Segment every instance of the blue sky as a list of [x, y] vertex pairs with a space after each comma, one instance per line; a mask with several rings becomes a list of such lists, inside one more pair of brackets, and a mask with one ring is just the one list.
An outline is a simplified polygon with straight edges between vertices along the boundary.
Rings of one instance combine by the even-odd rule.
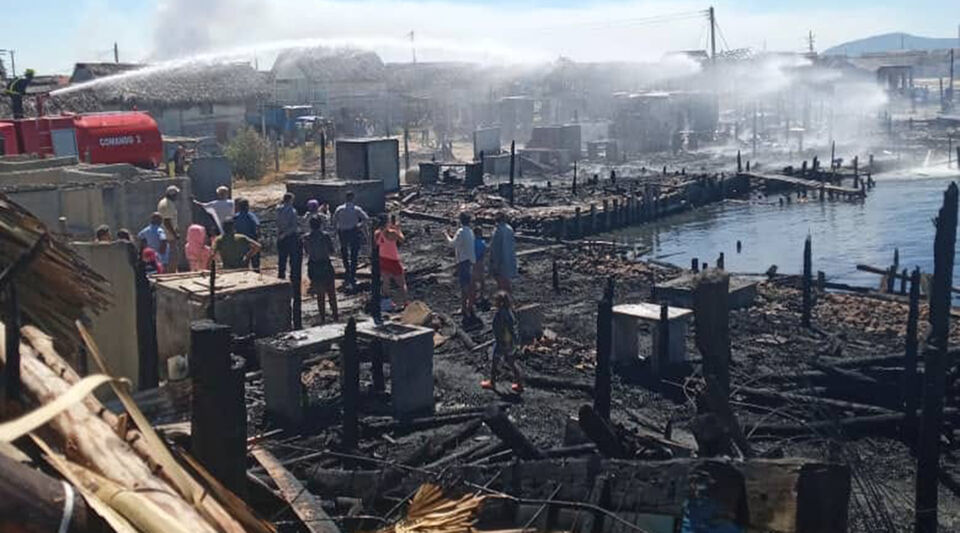
[[[389, 60], [401, 60], [410, 55], [402, 36], [413, 29], [420, 41], [418, 56], [424, 59], [550, 59], [561, 55], [583, 60], [644, 59], [661, 55], [666, 50], [704, 46], [706, 20], [697, 17], [653, 23], [648, 18], [705, 9], [709, 2], [626, 0], [494, 0], [490, 1], [306, 0], [61, 0], [47, 1], [0, 0], [0, 7], [16, 16], [0, 17], [0, 48], [15, 48], [18, 72], [30, 66], [42, 73], [68, 73], [75, 61], [112, 61], [112, 42], [118, 41], [122, 62], [175, 57], [199, 51], [244, 48], [243, 55], [267, 62], [277, 47], [261, 43], [315, 38], [336, 40], [374, 48]], [[726, 46], [795, 50], [803, 47], [808, 29], [813, 31], [820, 50], [843, 41], [896, 30], [930, 37], [956, 37], [960, 17], [959, 0], [868, 1], [864, 0], [809, 0], [805, 1], [735, 0], [714, 2]]]

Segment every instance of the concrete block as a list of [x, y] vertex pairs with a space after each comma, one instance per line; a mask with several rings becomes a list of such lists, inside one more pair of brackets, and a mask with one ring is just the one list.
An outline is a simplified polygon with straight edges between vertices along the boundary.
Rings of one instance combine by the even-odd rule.
[[499, 127], [493, 127], [489, 128], [480, 128], [474, 131], [473, 136], [473, 147], [474, 159], [479, 159], [481, 152], [487, 155], [495, 155], [499, 153], [501, 149], [501, 131]]
[[[658, 285], [654, 289], [655, 298], [662, 301], [666, 301], [673, 306], [693, 308], [693, 294], [696, 276], [692, 273], [687, 273]], [[730, 309], [739, 309], [749, 307], [755, 300], [757, 293], [757, 283], [749, 278], [731, 276], [728, 295], [728, 305]]]
[[303, 361], [313, 354], [327, 350], [331, 344], [343, 338], [345, 324], [329, 324], [287, 333], [256, 341], [256, 348], [262, 371], [267, 413], [285, 427], [299, 427], [304, 423], [305, 405], [301, 376]]
[[524, 344], [531, 342], [543, 335], [543, 312], [540, 304], [528, 304], [517, 309], [515, 314], [518, 322], [518, 326], [520, 342]]
[[[233, 333], [241, 336], [251, 334], [258, 338], [271, 336], [290, 329], [291, 325], [290, 292], [289, 282], [272, 276], [264, 276], [251, 271], [228, 271], [217, 274], [216, 307], [216, 318], [218, 323], [231, 326]], [[188, 353], [190, 321], [206, 318], [206, 311], [209, 300], [209, 274], [205, 272], [159, 275], [154, 278], [157, 306], [157, 317], [158, 353], [162, 369], [166, 368], [165, 359], [171, 356]]]
[[[651, 364], [656, 365], [658, 360], [656, 356], [660, 350], [661, 336], [659, 331], [660, 305], [651, 303], [642, 303], [638, 304], [622, 304], [613, 307], [613, 342], [612, 359], [615, 364], [628, 364], [639, 359], [650, 358]], [[689, 320], [693, 319], [693, 310], [671, 306], [668, 310], [669, 336], [668, 343], [668, 359], [672, 364], [686, 361], [686, 336]]]
[[340, 139], [336, 141], [336, 170], [338, 179], [345, 180], [376, 180], [382, 182], [383, 190], [387, 192], [395, 192], [399, 190], [400, 165], [399, 160], [399, 143], [397, 139], [389, 138], [361, 138], [359, 139]]
[[381, 213], [385, 210], [385, 194], [382, 181], [372, 180], [352, 181], [328, 180], [326, 181], [288, 181], [286, 185], [287, 191], [295, 194], [294, 206], [301, 212], [306, 211], [306, 204], [309, 199], [316, 199], [330, 204], [332, 209], [345, 202], [346, 192], [353, 191], [355, 195], [355, 202], [370, 215]]
[[436, 163], [430, 162], [423, 163], [419, 163], [419, 183], [424, 184], [434, 184], [438, 182], [440, 173], [440, 165]]
[[433, 385], [433, 363], [434, 331], [430, 328], [394, 323], [388, 323], [378, 326], [370, 320], [357, 324], [358, 337], [379, 340], [383, 348], [384, 358], [390, 365], [391, 400], [395, 417], [399, 419], [407, 419], [412, 417], [433, 414], [434, 410]]
[[[91, 333], [114, 376], [127, 378], [131, 383], [134, 390], [140, 390], [139, 380], [141, 371], [137, 333], [137, 313], [136, 302], [137, 296], [134, 263], [136, 252], [132, 244], [120, 242], [107, 243], [87, 242], [76, 242], [70, 244], [93, 270], [104, 277], [109, 284], [112, 298], [109, 306], [99, 313], [91, 315], [92, 324]], [[88, 368], [94, 368], [91, 363]]]

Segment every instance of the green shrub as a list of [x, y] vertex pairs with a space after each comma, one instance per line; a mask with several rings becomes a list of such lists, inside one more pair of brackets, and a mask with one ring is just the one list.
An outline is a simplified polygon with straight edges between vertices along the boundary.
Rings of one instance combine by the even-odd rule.
[[270, 143], [262, 137], [251, 127], [246, 127], [238, 132], [228, 143], [224, 151], [225, 156], [229, 160], [233, 174], [238, 178], [248, 180], [260, 179], [267, 171], [272, 160], [272, 154]]

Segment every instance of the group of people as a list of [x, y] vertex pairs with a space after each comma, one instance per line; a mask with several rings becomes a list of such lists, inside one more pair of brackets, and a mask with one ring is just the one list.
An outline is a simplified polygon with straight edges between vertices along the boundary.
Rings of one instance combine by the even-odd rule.
[[[332, 259], [335, 253], [334, 235], [338, 241], [347, 288], [355, 288], [358, 257], [370, 216], [354, 202], [354, 193], [347, 192], [344, 203], [331, 212], [329, 205], [311, 199], [302, 218], [295, 210], [293, 193], [286, 193], [276, 210], [278, 260], [277, 275], [283, 280], [289, 271], [291, 281], [299, 282], [305, 255], [311, 292], [316, 295], [321, 324], [325, 322], [327, 304], [335, 321], [339, 320]], [[501, 211], [496, 217], [496, 226], [489, 240], [485, 240], [480, 225], [472, 226], [471, 214], [464, 212], [459, 215], [460, 226], [455, 233], [445, 232], [456, 256], [456, 279], [460, 289], [460, 304], [464, 329], [483, 326], [475, 307], [488, 305], [486, 277], [493, 277], [498, 289], [493, 299], [496, 310], [492, 323], [495, 342], [492, 349], [490, 378], [482, 381], [482, 388], [495, 390], [499, 362], [507, 363], [513, 374], [512, 391], [519, 393], [523, 391], [522, 379], [515, 360], [518, 322], [512, 309], [512, 283], [518, 273], [514, 231]], [[188, 227], [183, 252], [190, 270], [206, 270], [217, 259], [224, 269], [260, 268], [260, 222], [244, 197], [233, 200], [227, 187], [219, 187], [216, 200], [196, 204], [210, 213], [217, 224], [211, 236], [204, 225], [193, 224]], [[169, 186], [148, 223], [136, 236], [147, 273], [177, 272], [179, 243], [177, 201], [181, 191], [175, 186]], [[377, 249], [383, 293], [401, 308], [407, 303], [408, 292], [400, 249], [406, 238], [395, 216], [384, 216], [373, 219], [373, 244]], [[96, 233], [97, 241], [112, 241], [109, 227], [101, 226]], [[133, 241], [129, 231], [122, 229], [117, 232], [117, 240]]]
[[496, 310], [493, 321], [494, 344], [492, 348], [490, 378], [481, 382], [482, 388], [495, 391], [499, 364], [501, 360], [511, 368], [514, 380], [510, 388], [517, 394], [523, 391], [522, 377], [517, 366], [515, 357], [518, 337], [518, 322], [513, 312], [512, 297], [512, 282], [518, 272], [514, 230], [509, 224], [505, 213], [501, 212], [496, 215], [496, 226], [488, 244], [484, 239], [480, 226], [471, 227], [472, 217], [464, 211], [459, 217], [460, 226], [453, 235], [448, 230], [445, 235], [453, 247], [456, 260], [456, 276], [461, 292], [461, 314], [464, 328], [483, 326], [476, 314], [477, 303], [485, 301], [485, 282], [487, 271], [496, 282], [498, 290], [494, 297]]

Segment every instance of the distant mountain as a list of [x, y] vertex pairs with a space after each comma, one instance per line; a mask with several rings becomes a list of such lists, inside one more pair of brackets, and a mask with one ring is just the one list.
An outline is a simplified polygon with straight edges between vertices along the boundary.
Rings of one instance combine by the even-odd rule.
[[866, 53], [875, 53], [902, 50], [926, 50], [945, 49], [958, 46], [958, 38], [934, 38], [918, 36], [902, 33], [888, 33], [851, 41], [834, 46], [824, 51], [823, 54], [832, 55], [842, 55], [857, 56]]

